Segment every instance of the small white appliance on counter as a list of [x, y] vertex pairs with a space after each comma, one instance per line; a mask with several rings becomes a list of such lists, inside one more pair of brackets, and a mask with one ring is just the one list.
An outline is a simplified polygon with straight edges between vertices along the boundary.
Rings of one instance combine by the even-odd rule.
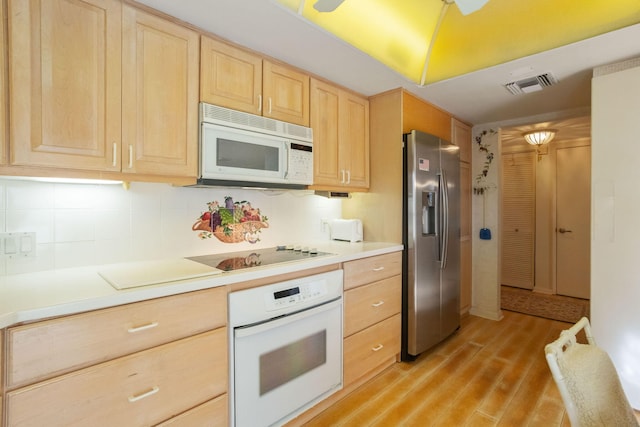
[[331, 232], [331, 239], [352, 242], [359, 242], [363, 241], [363, 226], [361, 220], [357, 219], [335, 219], [330, 222]]

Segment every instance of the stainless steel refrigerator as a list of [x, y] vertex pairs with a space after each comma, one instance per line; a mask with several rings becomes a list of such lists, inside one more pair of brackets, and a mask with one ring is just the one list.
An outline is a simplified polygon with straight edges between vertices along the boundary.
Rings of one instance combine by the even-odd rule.
[[404, 148], [403, 241], [404, 245], [403, 268], [403, 315], [402, 360], [410, 360], [442, 341], [458, 329], [460, 323], [459, 300], [460, 232], [459, 209], [460, 192], [459, 177], [459, 148], [451, 143], [435, 136], [413, 130], [404, 136]]

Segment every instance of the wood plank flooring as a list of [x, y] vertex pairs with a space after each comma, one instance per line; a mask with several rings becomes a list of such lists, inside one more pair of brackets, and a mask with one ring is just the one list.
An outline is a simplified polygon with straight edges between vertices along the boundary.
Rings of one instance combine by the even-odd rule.
[[561, 330], [568, 328], [571, 324], [508, 311], [504, 311], [504, 319], [498, 322], [472, 316], [463, 317], [459, 331], [443, 343], [421, 356], [414, 362], [396, 364], [311, 420], [305, 426], [471, 426], [475, 427], [494, 426], [538, 426], [543, 427], [570, 426], [561, 398], [550, 373], [544, 354], [544, 346], [558, 337]]

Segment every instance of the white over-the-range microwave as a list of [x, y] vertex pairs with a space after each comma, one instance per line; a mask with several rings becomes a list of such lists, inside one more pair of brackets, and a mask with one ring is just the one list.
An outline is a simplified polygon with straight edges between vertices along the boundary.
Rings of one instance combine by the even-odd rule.
[[313, 184], [313, 132], [310, 128], [204, 103], [200, 103], [200, 166], [197, 186], [235, 186], [300, 189]]

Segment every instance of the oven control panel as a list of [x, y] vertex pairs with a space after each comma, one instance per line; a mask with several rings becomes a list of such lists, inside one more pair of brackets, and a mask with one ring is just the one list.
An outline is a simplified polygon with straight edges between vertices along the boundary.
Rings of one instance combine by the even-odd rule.
[[243, 328], [256, 323], [260, 323], [270, 319], [314, 307], [333, 300], [341, 298], [343, 294], [343, 271], [339, 269], [322, 273], [246, 289], [229, 293], [228, 300], [229, 304], [228, 319], [230, 328]]
[[305, 303], [311, 300], [325, 296], [327, 293], [327, 288], [324, 280], [317, 280], [319, 281], [305, 282], [282, 289], [270, 291], [264, 294], [265, 304], [266, 311], [272, 311], [294, 306], [298, 304]]

